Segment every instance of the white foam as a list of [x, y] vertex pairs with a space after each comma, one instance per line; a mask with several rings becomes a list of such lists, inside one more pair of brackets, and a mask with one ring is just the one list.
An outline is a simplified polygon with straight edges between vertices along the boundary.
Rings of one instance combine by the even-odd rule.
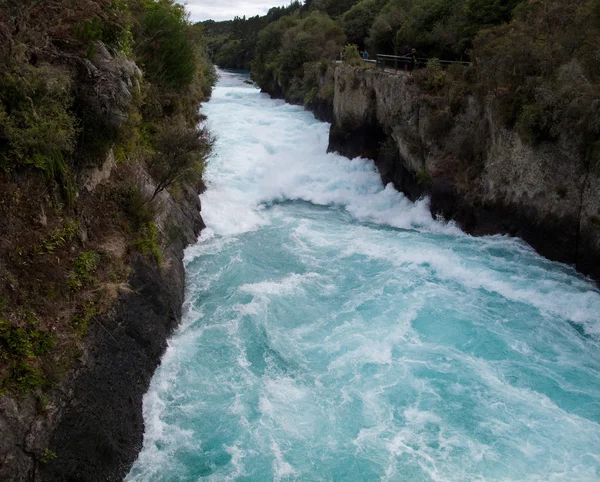
[[240, 287], [240, 291], [252, 294], [256, 296], [281, 295], [289, 294], [297, 292], [303, 283], [319, 278], [318, 273], [309, 273], [305, 274], [292, 274], [278, 281], [266, 281], [257, 283], [245, 284]]
[[288, 478], [297, 474], [296, 470], [292, 466], [292, 465], [285, 461], [284, 457], [280, 448], [278, 444], [272, 439], [271, 448], [272, 452], [274, 456], [273, 466], [274, 478], [275, 481], [279, 481], [285, 478]]

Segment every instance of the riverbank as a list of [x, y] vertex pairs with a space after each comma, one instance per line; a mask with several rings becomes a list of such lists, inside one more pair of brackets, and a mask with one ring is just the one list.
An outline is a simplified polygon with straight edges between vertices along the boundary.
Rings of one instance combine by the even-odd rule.
[[209, 98], [215, 77], [198, 29], [189, 23], [184, 8], [172, 0], [158, 2], [85, 0], [26, 1], [4, 4], [0, 9], [0, 217], [0, 449], [0, 480], [21, 481], [72, 480], [122, 480], [140, 449], [143, 434], [142, 399], [174, 327], [179, 323], [184, 295], [183, 249], [195, 241], [203, 225], [198, 197], [203, 188], [202, 171], [213, 140], [201, 127], [200, 104]]

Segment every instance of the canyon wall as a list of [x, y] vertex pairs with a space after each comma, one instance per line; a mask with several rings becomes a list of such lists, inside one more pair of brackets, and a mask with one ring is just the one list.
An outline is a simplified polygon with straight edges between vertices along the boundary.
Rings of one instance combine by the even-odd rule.
[[493, 99], [481, 99], [469, 93], [452, 96], [432, 94], [416, 78], [336, 64], [320, 79], [320, 90], [327, 90], [332, 82], [334, 95], [329, 109], [331, 113], [330, 150], [349, 157], [363, 156], [374, 160], [384, 183], [392, 183], [412, 200], [429, 195], [432, 214], [456, 221], [467, 232], [476, 235], [501, 233], [521, 237], [547, 258], [575, 266], [581, 272], [600, 280], [600, 165], [586, 158], [568, 134], [564, 134], [556, 141], [532, 145], [523, 141], [515, 130], [508, 129], [497, 119]]
[[[43, 405], [38, 397], [0, 397], [0, 480], [52, 481], [56, 480], [75, 481], [122, 480], [141, 449], [144, 431], [142, 400], [167, 345], [167, 339], [179, 322], [184, 299], [185, 275], [182, 259], [184, 247], [195, 242], [204, 225], [200, 215], [199, 186], [187, 186], [177, 199], [164, 190], [154, 200], [157, 207], [156, 226], [163, 237], [175, 226], [178, 231], [164, 251], [161, 264], [139, 254], [132, 254], [128, 261], [130, 272], [127, 284], [118, 287], [117, 298], [108, 312], [90, 320], [88, 330], [81, 343], [81, 351], [67, 377], [45, 395]], [[123, 167], [114, 166], [110, 175], [91, 175], [85, 184], [92, 189], [80, 195], [92, 197], [106, 193], [122, 174]], [[154, 192], [154, 183], [141, 164], [126, 167], [129, 178], [133, 177], [138, 188], [149, 196]], [[126, 245], [116, 232], [106, 247], [116, 256], [127, 257]], [[109, 155], [106, 164], [112, 163]]]
[[[44, 389], [9, 390], [0, 382], [0, 481], [121, 481], [135, 460], [142, 446], [144, 430], [142, 400], [167, 345], [167, 339], [180, 321], [185, 289], [185, 273], [182, 260], [185, 247], [195, 242], [204, 225], [200, 213], [199, 193], [204, 189], [201, 181], [184, 183], [172, 189], [156, 192], [157, 183], [148, 172], [143, 153], [133, 151], [127, 159], [115, 159], [116, 149], [108, 148], [104, 156], [79, 170], [74, 181], [75, 197], [73, 213], [56, 208], [40, 176], [23, 175], [0, 179], [1, 232], [6, 253], [21, 252], [23, 270], [18, 276], [10, 273], [0, 256], [0, 280], [7, 279], [8, 289], [16, 292], [32, 276], [49, 279], [62, 288], [68, 278], [58, 269], [78, 252], [95, 253], [101, 264], [86, 276], [102, 279], [93, 290], [64, 290], [68, 298], [88, 300], [88, 312], [81, 315], [71, 307], [54, 320], [55, 358], [48, 357], [48, 366], [61, 356], [63, 361], [48, 371], [54, 378], [44, 372]], [[98, 44], [95, 55], [88, 61], [90, 74], [86, 79], [102, 105], [100, 114], [120, 125], [127, 121], [140, 72], [136, 65]], [[19, 241], [29, 231], [36, 246], [49, 242], [47, 232], [56, 233], [51, 255], [40, 248], [30, 254]], [[77, 218], [75, 235], [67, 235], [63, 229], [65, 216]], [[56, 291], [38, 295], [50, 299], [57, 298]], [[5, 334], [3, 341], [11, 346], [18, 343]], [[6, 360], [6, 354], [0, 345], [0, 361]], [[132, 227], [132, 220], [143, 218], [138, 227]], [[20, 331], [8, 332], [22, 335], [26, 330], [20, 326]], [[69, 330], [59, 324], [66, 319]], [[115, 269], [110, 277], [103, 272]]]

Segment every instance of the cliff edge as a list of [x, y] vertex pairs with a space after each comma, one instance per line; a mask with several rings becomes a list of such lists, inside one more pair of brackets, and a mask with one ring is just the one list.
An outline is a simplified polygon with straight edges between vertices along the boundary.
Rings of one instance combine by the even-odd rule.
[[566, 132], [554, 142], [543, 142], [533, 145], [522, 140], [516, 130], [508, 129], [499, 121], [493, 99], [481, 99], [471, 93], [453, 92], [436, 95], [423, 86], [423, 79], [336, 64], [333, 68], [333, 79], [332, 123], [329, 149], [349, 157], [363, 156], [374, 160], [384, 183], [391, 183], [412, 200], [429, 195], [432, 215], [455, 221], [468, 233], [480, 235], [501, 233], [521, 237], [547, 258], [575, 266], [581, 272], [600, 280], [600, 170], [598, 164], [586, 158]]

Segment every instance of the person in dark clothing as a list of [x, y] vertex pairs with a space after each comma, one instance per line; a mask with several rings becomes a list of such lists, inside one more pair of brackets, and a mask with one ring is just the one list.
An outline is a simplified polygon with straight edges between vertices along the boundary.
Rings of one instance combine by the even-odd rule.
[[365, 60], [369, 60], [369, 55], [368, 51], [365, 50], [363, 53], [363, 59]]
[[[410, 48], [408, 44], [407, 43], [404, 47], [403, 57], [408, 58], [410, 54]], [[406, 72], [408, 71], [409, 63], [405, 58], [404, 67], [404, 71]]]
[[415, 48], [413, 48], [409, 56], [410, 58], [410, 75], [411, 75], [417, 64], [417, 53]]

